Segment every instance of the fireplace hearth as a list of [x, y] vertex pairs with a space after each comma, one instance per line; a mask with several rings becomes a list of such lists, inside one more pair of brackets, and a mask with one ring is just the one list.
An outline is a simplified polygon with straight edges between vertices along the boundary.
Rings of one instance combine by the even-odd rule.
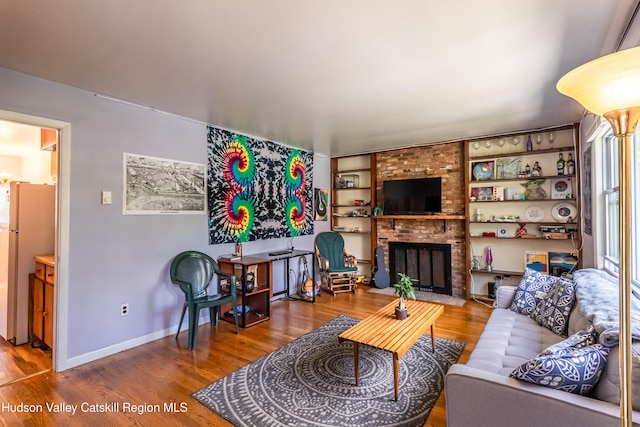
[[406, 242], [389, 242], [389, 266], [391, 282], [395, 283], [398, 278], [398, 273], [403, 273], [416, 280], [414, 284], [417, 290], [425, 290], [441, 294], [452, 295], [452, 277], [451, 244], [416, 243]]

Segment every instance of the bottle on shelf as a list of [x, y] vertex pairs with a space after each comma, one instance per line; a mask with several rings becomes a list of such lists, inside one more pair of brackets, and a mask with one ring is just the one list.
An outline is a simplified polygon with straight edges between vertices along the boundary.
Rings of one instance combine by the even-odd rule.
[[538, 161], [537, 160], [534, 164], [534, 165], [531, 172], [532, 176], [537, 177], [542, 176], [542, 173], [541, 168], [539, 165]]
[[564, 175], [565, 173], [565, 161], [563, 158], [563, 154], [561, 153], [559, 153], [559, 158], [557, 162], [557, 175]]
[[569, 153], [569, 157], [566, 163], [566, 173], [567, 175], [571, 175], [575, 174], [575, 163], [572, 157], [572, 153]]
[[525, 168], [525, 172], [526, 176], [530, 176], [531, 174], [531, 168], [529, 164], [526, 164]]
[[527, 139], [526, 148], [527, 151], [533, 151], [533, 147], [532, 142], [531, 135], [528, 135]]

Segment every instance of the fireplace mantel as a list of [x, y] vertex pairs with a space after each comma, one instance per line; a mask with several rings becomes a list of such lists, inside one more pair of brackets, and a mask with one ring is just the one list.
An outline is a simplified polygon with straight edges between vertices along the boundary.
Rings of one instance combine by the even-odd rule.
[[391, 229], [395, 231], [395, 219], [406, 220], [443, 220], [443, 232], [446, 231], [446, 220], [466, 220], [466, 215], [444, 214], [432, 214], [430, 215], [378, 215], [371, 217], [375, 220], [391, 220]]

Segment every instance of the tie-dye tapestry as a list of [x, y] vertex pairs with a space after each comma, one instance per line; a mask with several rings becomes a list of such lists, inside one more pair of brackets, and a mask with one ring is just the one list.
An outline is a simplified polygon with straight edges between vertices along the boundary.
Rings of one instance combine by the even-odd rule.
[[208, 179], [207, 183], [209, 244], [238, 242], [313, 234], [314, 214], [312, 206], [313, 192], [312, 184], [313, 164], [313, 153], [285, 147], [270, 141], [261, 140], [213, 127], [208, 127]]

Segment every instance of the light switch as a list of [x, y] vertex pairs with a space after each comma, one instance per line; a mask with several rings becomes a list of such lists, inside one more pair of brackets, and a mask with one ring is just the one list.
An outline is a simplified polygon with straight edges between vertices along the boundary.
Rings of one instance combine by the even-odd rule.
[[102, 191], [101, 194], [101, 201], [103, 205], [108, 205], [112, 204], [112, 195], [111, 191]]

